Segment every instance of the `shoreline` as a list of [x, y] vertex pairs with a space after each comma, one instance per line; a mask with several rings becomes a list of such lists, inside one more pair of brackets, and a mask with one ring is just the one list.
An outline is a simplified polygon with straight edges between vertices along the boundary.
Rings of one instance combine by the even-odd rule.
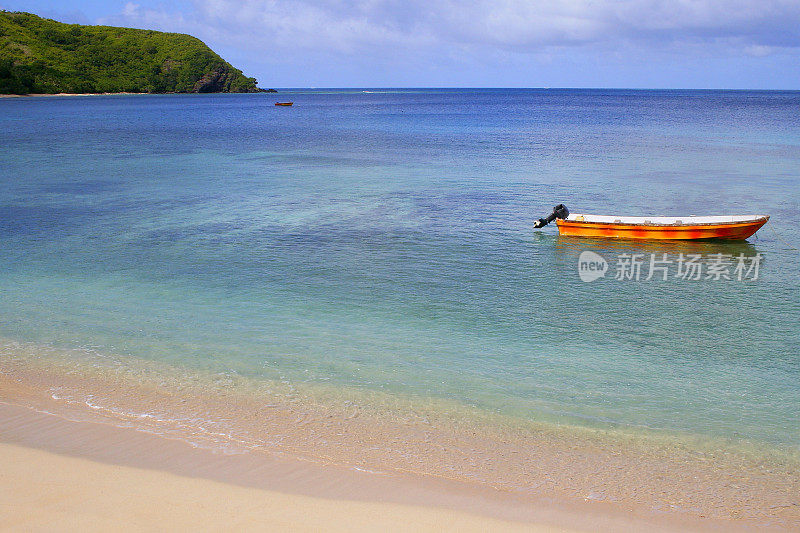
[[[450, 493], [436, 480], [417, 484], [402, 476], [379, 476], [331, 465], [319, 465], [277, 456], [246, 454], [222, 454], [206, 449], [193, 447], [185, 442], [127, 428], [121, 428], [94, 422], [79, 422], [0, 401], [0, 457], [4, 464], [18, 464], [7, 459], [8, 446], [31, 450], [62, 458], [70, 458], [97, 465], [99, 470], [121, 469], [147, 470], [160, 479], [178, 477], [195, 480], [198, 485], [224, 484], [227, 492], [256, 493], [266, 491], [292, 496], [295, 500], [312, 499], [341, 503], [346, 501], [368, 507], [377, 504], [392, 506], [437, 508], [423, 504], [432, 499], [443, 504], [439, 509], [448, 509], [469, 518], [469, 508], [486, 496], [480, 491], [465, 491], [461, 494]], [[525, 521], [522, 515], [526, 510], [498, 507], [482, 516], [488, 522], [509, 522], [516, 512], [521, 513], [517, 521]], [[3, 490], [13, 493], [8, 485], [10, 481], [27, 477], [10, 475]], [[288, 502], [290, 506], [306, 507], [303, 502]], [[135, 485], [122, 489], [139, 492]], [[497, 518], [505, 512], [508, 518]], [[64, 463], [51, 457], [51, 461]]]
[[[9, 352], [7, 346], [0, 355], [0, 440], [132, 466], [170, 470], [194, 456], [192, 469], [172, 472], [181, 475], [194, 474], [244, 486], [257, 483], [247, 473], [267, 470], [279, 459], [295, 466], [277, 470], [297, 474], [297, 464], [312, 471], [311, 496], [353, 499], [356, 495], [413, 504], [446, 503], [477, 491], [483, 499], [457, 508], [498, 518], [540, 521], [540, 514], [528, 512], [554, 506], [563, 510], [555, 522], [559, 527], [585, 527], [574, 519], [588, 514], [614, 524], [634, 520], [671, 530], [765, 529], [786, 530], [800, 525], [800, 508], [795, 500], [800, 488], [796, 465], [765, 462], [746, 457], [706, 454], [690, 450], [632, 443], [627, 445], [557, 432], [492, 432], [487, 428], [459, 425], [447, 414], [435, 420], [430, 413], [418, 413], [418, 419], [403, 418], [400, 405], [384, 405], [385, 415], [373, 413], [357, 402], [307, 401], [300, 393], [281, 390], [258, 395], [232, 381], [230, 376], [168, 375], [162, 366], [126, 368], [122, 362], [96, 359], [84, 367], [69, 358], [57, 364], [33, 346], [26, 357], [19, 345]], [[404, 497], [432, 484], [442, 491], [409, 501]], [[304, 487], [280, 484], [280, 476], [268, 476], [273, 490], [277, 485], [292, 493]], [[319, 493], [320, 487], [349, 486], [347, 492]], [[133, 448], [123, 443], [136, 441], [146, 434], [149, 443]], [[163, 455], [164, 443], [182, 450]], [[377, 489], [369, 484], [376, 479], [390, 484]], [[342, 482], [343, 471], [352, 483]]]
[[[213, 503], [227, 501], [249, 508], [249, 512], [237, 515], [242, 524], [280, 522], [284, 528], [306, 530], [325, 522], [327, 530], [342, 531], [354, 527], [374, 530], [379, 524], [392, 530], [525, 531], [632, 531], [645, 529], [654, 533], [676, 531], [749, 531], [753, 525], [696, 520], [690, 517], [650, 516], [598, 502], [567, 503], [549, 498], [535, 499], [475, 485], [397, 473], [374, 473], [333, 464], [318, 464], [280, 455], [258, 454], [224, 454], [132, 428], [123, 428], [97, 422], [78, 421], [0, 401], [0, 459], [7, 467], [0, 477], [0, 494], [9, 511], [1, 513], [8, 525], [48, 524], [57, 515], [76, 516], [92, 514], [94, 523], [144, 520], [137, 510], [145, 511], [150, 520], [139, 524], [148, 530], [162, 527], [165, 516], [183, 526], [195, 520], [198, 525], [206, 524], [209, 518], [229, 517]], [[54, 498], [57, 491], [59, 500], [72, 499], [72, 504], [43, 509], [39, 498]], [[75, 483], [77, 475], [87, 478], [84, 483]], [[766, 530], [782, 531], [769, 526]]]

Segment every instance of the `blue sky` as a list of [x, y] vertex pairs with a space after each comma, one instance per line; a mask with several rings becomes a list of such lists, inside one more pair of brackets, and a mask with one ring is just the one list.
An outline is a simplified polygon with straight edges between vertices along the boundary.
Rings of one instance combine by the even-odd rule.
[[57, 0], [0, 0], [1, 9], [27, 11], [65, 22], [115, 25], [188, 33], [198, 37], [264, 87], [586, 87], [800, 89], [800, 0], [358, 0], [183, 0], [175, 1]]

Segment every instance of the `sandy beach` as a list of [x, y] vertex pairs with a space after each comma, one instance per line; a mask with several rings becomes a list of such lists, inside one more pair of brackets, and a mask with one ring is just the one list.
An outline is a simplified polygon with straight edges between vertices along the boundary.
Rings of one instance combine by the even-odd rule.
[[[35, 530], [69, 515], [73, 529], [105, 529], [104, 524], [126, 522], [135, 530], [157, 528], [166, 514], [175, 524], [242, 527], [266, 523], [300, 530], [327, 527], [403, 530], [491, 530], [716, 531], [791, 530], [796, 521], [793, 476], [744, 463], [733, 465], [712, 457], [692, 459], [691, 454], [629, 450], [551, 435], [520, 438], [481, 435], [441, 425], [382, 419], [368, 412], [349, 413], [307, 404], [283, 403], [278, 395], [256, 408], [234, 395], [197, 394], [190, 389], [171, 389], [162, 372], [158, 386], [120, 376], [101, 378], [77, 367], [63, 372], [6, 356], [0, 368], [0, 460], [5, 466], [1, 489], [9, 512], [2, 513], [9, 526]], [[229, 435], [211, 422], [194, 422], [193, 430], [174, 421], [200, 415], [236, 423]], [[167, 408], [175, 419], [161, 418]], [[230, 515], [241, 521], [229, 524]]]
[[24, 407], [0, 402], [0, 502], [0, 528], [7, 530], [49, 530], [56, 523], [61, 531], [104, 531], [110, 528], [141, 531], [187, 528], [201, 530], [246, 530], [279, 528], [284, 531], [518, 531], [550, 532], [561, 531], [748, 531], [746, 527], [670, 517], [646, 517], [590, 502], [580, 506], [546, 499], [533, 500], [480, 487], [415, 476], [377, 475], [336, 465], [319, 465], [285, 457], [248, 454], [221, 454], [136, 430], [97, 423], [77, 422]]
[[60, 531], [98, 531], [119, 530], [153, 531], [176, 530], [217, 531], [231, 530], [330, 531], [510, 531], [556, 532], [564, 529], [498, 520], [460, 511], [387, 503], [332, 500], [244, 487], [203, 479], [180, 476], [166, 472], [101, 463], [8, 444], [0, 444], [0, 461], [4, 466], [0, 474], [0, 528], [7, 530], [44, 531], [56, 528]]

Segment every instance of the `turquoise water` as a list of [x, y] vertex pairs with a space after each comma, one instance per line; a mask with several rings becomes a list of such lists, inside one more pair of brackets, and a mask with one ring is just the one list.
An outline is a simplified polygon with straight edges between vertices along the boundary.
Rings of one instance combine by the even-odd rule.
[[[272, 95], [158, 95], [2, 99], [0, 103], [0, 336], [12, 339], [262, 378], [377, 390], [404, 397], [448, 399], [486, 411], [532, 421], [738, 439], [800, 449], [800, 214], [800, 92], [551, 90], [293, 90], [279, 95], [296, 106], [276, 109]], [[639, 244], [559, 238], [553, 226], [534, 232], [532, 222], [562, 201], [574, 212], [639, 215], [770, 214], [772, 221], [747, 243]], [[612, 263], [620, 253], [763, 255], [757, 280], [580, 281], [576, 260], [582, 250], [596, 250]]]

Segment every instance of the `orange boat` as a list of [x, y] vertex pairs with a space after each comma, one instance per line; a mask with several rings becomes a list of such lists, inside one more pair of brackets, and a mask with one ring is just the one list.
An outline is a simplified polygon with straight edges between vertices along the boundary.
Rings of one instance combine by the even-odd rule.
[[560, 234], [564, 236], [650, 240], [744, 240], [756, 233], [770, 218], [765, 215], [729, 216], [698, 216], [676, 217], [655, 216], [649, 217], [627, 216], [610, 216], [583, 214], [570, 214], [564, 205], [558, 205], [551, 215], [536, 222], [533, 227], [541, 227], [555, 219]]
[[278, 106], [292, 106], [293, 104], [293, 102], [277, 102], [273, 105]]

